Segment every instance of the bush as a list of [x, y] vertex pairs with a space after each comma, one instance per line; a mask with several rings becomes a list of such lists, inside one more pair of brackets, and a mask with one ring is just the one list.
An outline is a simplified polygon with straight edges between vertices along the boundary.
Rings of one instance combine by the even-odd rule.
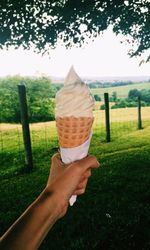
[[126, 107], [137, 107], [137, 102], [131, 101], [133, 102], [128, 102]]
[[105, 110], [105, 104], [103, 104], [100, 106], [100, 110]]
[[112, 105], [111, 109], [119, 108], [123, 108], [127, 107], [127, 103], [125, 99], [120, 100], [119, 102], [117, 102], [113, 105]]
[[[112, 109], [120, 108], [131, 107], [137, 107], [137, 101], [132, 101], [127, 99], [125, 100], [120, 100], [120, 101], [115, 103], [111, 108]], [[141, 105], [142, 107], [149, 106], [150, 106], [150, 103], [149, 103], [142, 101], [141, 100]]]
[[99, 95], [95, 94], [94, 97], [95, 101], [101, 101], [101, 97]]

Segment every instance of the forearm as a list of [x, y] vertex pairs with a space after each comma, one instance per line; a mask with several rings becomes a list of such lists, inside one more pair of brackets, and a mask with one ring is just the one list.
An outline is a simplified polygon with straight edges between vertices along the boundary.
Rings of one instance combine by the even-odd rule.
[[8, 230], [0, 240], [0, 249], [7, 250], [11, 249], [12, 250], [16, 250], [20, 249], [25, 250], [30, 250], [37, 249], [39, 246], [41, 242], [58, 218], [59, 216], [59, 209], [57, 200], [55, 196], [56, 195], [51, 194], [46, 188], [37, 199], [36, 201], [31, 204], [31, 205], [22, 215]]

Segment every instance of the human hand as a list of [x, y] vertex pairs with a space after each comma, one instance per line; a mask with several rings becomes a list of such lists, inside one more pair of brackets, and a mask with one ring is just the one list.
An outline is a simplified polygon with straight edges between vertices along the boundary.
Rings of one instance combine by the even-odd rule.
[[87, 182], [90, 175], [91, 177], [91, 169], [98, 168], [99, 164], [95, 156], [88, 156], [81, 160], [79, 160], [67, 165], [62, 162], [59, 152], [52, 157], [52, 163], [49, 177], [48, 179], [47, 188], [49, 188], [51, 192], [53, 192], [57, 198], [58, 201], [61, 205], [61, 210], [60, 217], [61, 217], [66, 213], [68, 205], [69, 200], [72, 195], [79, 195], [84, 193], [86, 188]]

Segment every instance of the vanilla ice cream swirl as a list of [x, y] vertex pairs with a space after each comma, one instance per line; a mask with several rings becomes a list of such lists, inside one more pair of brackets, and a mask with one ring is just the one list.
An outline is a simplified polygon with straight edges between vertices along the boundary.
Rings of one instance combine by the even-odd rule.
[[89, 89], [86, 85], [86, 84], [82, 82], [83, 83], [78, 83], [66, 85], [56, 94], [56, 103], [55, 116], [58, 117], [70, 116], [79, 117], [93, 117], [94, 100], [91, 94]]

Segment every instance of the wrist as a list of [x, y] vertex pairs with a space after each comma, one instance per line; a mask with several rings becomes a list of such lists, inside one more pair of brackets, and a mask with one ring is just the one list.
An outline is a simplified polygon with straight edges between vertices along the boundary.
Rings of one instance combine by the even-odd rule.
[[58, 192], [54, 191], [52, 187], [51, 186], [47, 186], [44, 191], [44, 194], [46, 198], [47, 196], [48, 203], [51, 204], [53, 212], [53, 215], [55, 218], [57, 220], [64, 216], [67, 210], [68, 206], [68, 202], [62, 198], [61, 192]]

